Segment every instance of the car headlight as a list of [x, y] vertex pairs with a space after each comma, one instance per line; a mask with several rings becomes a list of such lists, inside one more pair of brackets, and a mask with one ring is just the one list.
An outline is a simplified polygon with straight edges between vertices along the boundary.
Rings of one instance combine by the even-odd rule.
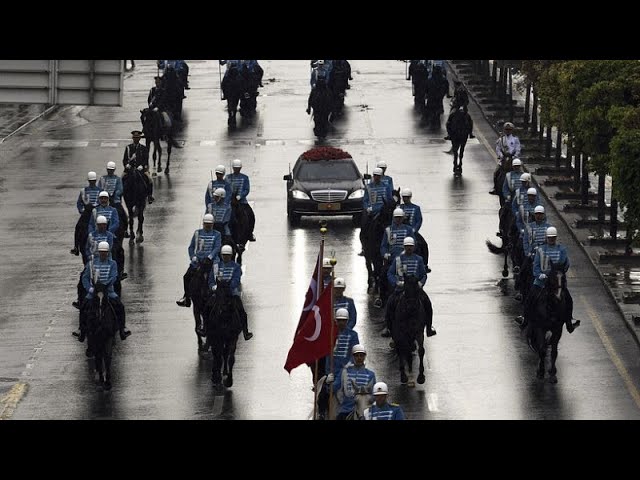
[[299, 190], [292, 190], [292, 196], [296, 199], [303, 199], [307, 200], [311, 198], [304, 192]]
[[364, 189], [358, 189], [351, 193], [348, 197], [348, 199], [358, 199], [363, 198], [364, 194]]

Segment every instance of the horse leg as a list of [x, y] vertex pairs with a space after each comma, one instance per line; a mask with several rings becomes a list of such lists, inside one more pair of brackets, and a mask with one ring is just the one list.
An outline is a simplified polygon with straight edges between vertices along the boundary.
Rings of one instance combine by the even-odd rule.
[[424, 337], [423, 333], [420, 333], [416, 340], [418, 344], [419, 366], [419, 374], [417, 378], [417, 383], [422, 385], [425, 381], [424, 369], [424, 357], [425, 353], [424, 342]]
[[214, 386], [217, 387], [221, 385], [222, 379], [221, 373], [222, 361], [222, 346], [220, 340], [216, 339], [212, 344], [213, 364], [212, 376], [211, 379]]
[[[508, 263], [509, 249], [505, 249], [504, 258], [504, 263], [502, 273], [502, 277], [506, 278], [507, 276], [508, 278], [509, 272]], [[507, 240], [503, 239], [504, 243], [505, 242]]]
[[399, 348], [395, 351], [397, 351], [400, 370], [401, 382], [403, 384], [407, 384], [408, 382], [408, 377], [405, 371], [405, 354]]
[[[131, 245], [133, 244], [136, 237], [134, 233], [133, 227], [134, 221], [134, 215], [131, 211], [129, 217], [128, 221], [130, 234], [129, 239], [129, 244]], [[129, 202], [127, 202], [127, 205], [129, 205]]]
[[557, 371], [556, 366], [556, 362], [558, 354], [558, 346], [560, 338], [562, 335], [563, 328], [561, 323], [560, 328], [556, 328], [553, 333], [551, 340], [551, 367], [549, 370], [550, 378], [550, 382], [554, 384], [557, 383], [557, 379], [556, 375]]
[[[161, 157], [162, 159], [162, 150], [161, 141], [159, 137], [158, 140], [154, 142], [155, 148], [158, 152], [158, 164], [157, 171], [158, 173], [162, 173], [163, 169], [162, 168]], [[155, 156], [155, 151], [154, 154]]]
[[105, 371], [105, 378], [104, 387], [105, 391], [109, 391], [112, 387], [111, 382], [111, 368], [113, 345], [113, 336], [109, 336], [104, 346], [104, 350], [103, 354]]
[[94, 339], [90, 343], [90, 347], [92, 351], [94, 358], [95, 371], [97, 372], [96, 387], [98, 391], [102, 391], [104, 386], [104, 380], [103, 357], [104, 354], [102, 349]]
[[193, 306], [193, 312], [195, 327], [195, 332], [197, 337], [198, 349], [198, 354], [200, 355], [206, 352], [206, 348], [201, 335], [202, 331], [201, 326], [202, 320], [202, 316], [199, 308], [194, 298], [192, 302]]
[[233, 375], [232, 373], [235, 362], [235, 353], [237, 342], [237, 335], [227, 346], [227, 354], [225, 358], [228, 359], [228, 372], [224, 382], [224, 387], [228, 388], [232, 387], [233, 383]]
[[[141, 243], [145, 240], [144, 239], [143, 233], [144, 211], [145, 206], [144, 199], [138, 207], [137, 206], [138, 213], [137, 211], [138, 221], [138, 225], [137, 229], [138, 237], [136, 240], [137, 243]], [[133, 237], [133, 232], [132, 235]]]
[[167, 161], [166, 163], [165, 174], [168, 174], [170, 169], [170, 159], [172, 148], [172, 144], [174, 143], [174, 139], [170, 136], [168, 136], [167, 143]]
[[462, 171], [462, 163], [465, 148], [466, 144], [466, 140], [464, 140], [461, 145], [460, 147], [459, 156], [459, 172], [461, 175]]
[[535, 335], [537, 345], [536, 347], [538, 351], [539, 359], [539, 363], [537, 373], [537, 379], [543, 379], [545, 374], [545, 360], [547, 347], [545, 341], [545, 331], [541, 328], [537, 328]]

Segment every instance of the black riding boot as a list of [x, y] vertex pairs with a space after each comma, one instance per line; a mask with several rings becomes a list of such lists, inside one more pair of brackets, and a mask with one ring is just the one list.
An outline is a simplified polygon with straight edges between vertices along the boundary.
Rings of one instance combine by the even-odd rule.
[[183, 277], [184, 294], [181, 300], [176, 301], [177, 305], [185, 307], [191, 307], [191, 299], [189, 298], [188, 291], [192, 273], [192, 269], [191, 264]]
[[155, 199], [154, 200], [153, 193], [153, 182], [145, 174], [144, 178], [145, 177], [147, 183], [148, 203], [152, 204]]
[[112, 305], [116, 314], [117, 319], [119, 328], [119, 332], [121, 340], [125, 340], [132, 333], [126, 327], [126, 316], [124, 306], [119, 298], [114, 299], [109, 299]]
[[426, 318], [426, 325], [427, 337], [435, 336], [437, 332], [435, 330], [432, 326], [433, 316], [433, 311], [432, 304], [427, 294], [421, 289], [420, 293], [422, 300], [423, 307], [425, 308]]
[[77, 300], [71, 303], [73, 304], [71, 305], [78, 309], [80, 309], [82, 305], [84, 299], [86, 295], [86, 291], [82, 283], [82, 272], [80, 275], [80, 279], [77, 285]]
[[501, 166], [499, 164], [494, 171], [493, 176], [493, 181], [494, 187], [489, 193], [493, 195], [499, 195], [499, 192], [501, 187], [499, 186], [498, 185], [498, 181], [501, 170]]
[[579, 322], [576, 322], [576, 324], [572, 323], [573, 315], [573, 300], [568, 290], [569, 289], [564, 288], [564, 293], [567, 299], [568, 304], [567, 307], [567, 315], [565, 319], [565, 324], [568, 332], [571, 333], [574, 331], [575, 327], [579, 325]]
[[253, 211], [253, 210], [249, 204], [245, 204], [247, 209], [247, 215], [249, 224], [248, 228], [249, 232], [249, 241], [256, 241], [254, 234], [255, 222], [255, 215]]
[[239, 296], [233, 296], [234, 300], [236, 304], [236, 307], [242, 323], [244, 340], [247, 341], [253, 337], [253, 333], [248, 331], [248, 318], [246, 312], [244, 308], [241, 300]]
[[392, 319], [395, 312], [397, 302], [398, 294], [395, 290], [388, 298], [386, 307], [385, 312], [385, 316], [386, 330], [380, 335], [386, 338], [391, 337], [392, 325]]

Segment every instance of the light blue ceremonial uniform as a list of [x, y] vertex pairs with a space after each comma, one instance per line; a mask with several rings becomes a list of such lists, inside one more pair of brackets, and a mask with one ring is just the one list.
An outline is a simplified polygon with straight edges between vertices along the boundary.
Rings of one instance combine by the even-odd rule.
[[416, 277], [421, 283], [423, 287], [426, 283], [427, 279], [427, 274], [423, 259], [421, 256], [414, 253], [410, 255], [403, 253], [394, 259], [387, 272], [387, 278], [391, 287], [396, 287], [399, 291], [402, 288], [397, 286], [398, 281], [404, 281], [404, 277], [411, 275]]
[[232, 196], [240, 196], [239, 202], [244, 204], [248, 204], [247, 197], [250, 192], [250, 181], [248, 176], [242, 173], [234, 174], [236, 173], [230, 173], [225, 177], [225, 181], [231, 185]]
[[[345, 366], [350, 362], [352, 362], [352, 350], [353, 346], [359, 344], [359, 338], [357, 332], [348, 328], [343, 331], [338, 333], [334, 347], [333, 364], [333, 372], [335, 377], [339, 376]], [[330, 365], [330, 356], [326, 356], [326, 372], [331, 372]]]
[[530, 204], [527, 198], [519, 207], [518, 211], [516, 215], [516, 226], [521, 235], [524, 233], [525, 227], [527, 223], [529, 223], [535, 219], [534, 215], [535, 207], [540, 204]]
[[[337, 398], [340, 403], [338, 414], [343, 413], [348, 413], [352, 412], [355, 406], [355, 394], [352, 382], [358, 387], [364, 387], [368, 392], [372, 392], [373, 386], [376, 382], [376, 378], [375, 373], [364, 366], [349, 365], [342, 370], [341, 374], [336, 377], [333, 385], [334, 391], [337, 395]], [[374, 400], [371, 397], [370, 401]]]
[[319, 65], [314, 68], [311, 73], [311, 77], [310, 82], [311, 87], [313, 90], [316, 86], [318, 79], [321, 78], [324, 80], [325, 84], [329, 83], [331, 68], [325, 59], [325, 64], [321, 66]]
[[546, 242], [546, 229], [551, 226], [545, 219], [539, 223], [534, 220], [526, 225], [523, 238], [523, 250], [525, 255], [535, 254], [535, 249], [540, 246], [544, 245]]
[[96, 225], [96, 221], [98, 216], [102, 216], [106, 217], [108, 224], [108, 230], [116, 236], [119, 228], [119, 216], [117, 211], [115, 208], [108, 205], [105, 207], [98, 205], [92, 212], [90, 217], [88, 231], [91, 233], [97, 231]]
[[370, 182], [365, 188], [363, 202], [363, 207], [365, 211], [370, 207], [372, 207], [372, 214], [376, 215], [381, 212], [385, 201], [389, 204], [393, 201], [392, 192], [388, 185], [381, 181], [377, 184]]
[[391, 176], [384, 174], [386, 175], [381, 176], [381, 183], [383, 183], [389, 186], [389, 188], [392, 192], [394, 189], [393, 180]]
[[85, 266], [82, 277], [82, 282], [83, 286], [87, 292], [86, 298], [90, 300], [95, 296], [89, 291], [97, 282], [107, 286], [108, 297], [112, 299], [117, 299], [118, 297], [114, 290], [114, 284], [117, 279], [118, 270], [116, 262], [109, 258], [104, 261], [100, 260], [99, 256], [91, 257]]
[[225, 180], [219, 180], [215, 179], [217, 180], [210, 181], [206, 190], [205, 195], [205, 207], [206, 207], [213, 202], [214, 193], [217, 188], [225, 188], [225, 194], [224, 203], [229, 206], [231, 202], [232, 190], [231, 184]]
[[400, 406], [396, 404], [391, 404], [387, 402], [380, 407], [375, 403], [365, 411], [365, 420], [405, 420], [404, 413]]
[[541, 287], [543, 287], [545, 282], [537, 277], [539, 277], [541, 273], [549, 274], [551, 270], [551, 262], [557, 265], [559, 264], [563, 264], [563, 272], [567, 272], [569, 268], [570, 264], [566, 248], [564, 245], [557, 244], [552, 246], [545, 243], [536, 250], [533, 267], [534, 285]]
[[110, 252], [113, 251], [113, 245], [115, 237], [113, 233], [107, 230], [107, 231], [100, 233], [97, 230], [88, 234], [85, 250], [87, 259], [94, 256], [94, 255], [98, 255], [98, 246], [100, 242], [105, 241], [109, 244]]
[[212, 214], [214, 218], [214, 224], [222, 224], [224, 229], [224, 235], [230, 236], [231, 234], [229, 224], [231, 217], [231, 207], [222, 201], [218, 203], [215, 201], [207, 205], [206, 212]]
[[401, 224], [398, 226], [392, 223], [392, 225], [386, 228], [384, 232], [380, 250], [382, 257], [389, 252], [391, 261], [396, 255], [401, 254], [404, 250], [403, 240], [407, 237], [411, 237], [415, 239], [415, 233], [412, 227], [405, 224]]
[[221, 60], [219, 61], [220, 65], [226, 65], [226, 69], [224, 75], [225, 79], [230, 70], [234, 68], [240, 68], [241, 66], [241, 60]]
[[113, 203], [121, 203], [121, 197], [123, 193], [123, 185], [122, 180], [119, 176], [114, 174], [115, 175], [105, 175], [101, 176], [97, 184], [101, 189], [108, 192]]
[[516, 191], [521, 188], [522, 182], [520, 179], [523, 172], [510, 171], [506, 174], [502, 189], [503, 197], [509, 201], [513, 199]]
[[[203, 228], [195, 231], [188, 248], [189, 258], [191, 259], [196, 255], [198, 262], [202, 262], [207, 257], [215, 263], [219, 261], [219, 254], [221, 247], [221, 234], [215, 230], [208, 232]], [[198, 266], [196, 262], [191, 261], [191, 265], [194, 267]]]
[[355, 327], [357, 320], [357, 313], [353, 299], [344, 295], [340, 297], [334, 297], [334, 310], [336, 311], [340, 308], [344, 308], [348, 310], [349, 316], [347, 324], [347, 329], [352, 329]]
[[83, 213], [85, 209], [85, 205], [92, 204], [95, 208], [98, 204], [98, 196], [101, 190], [97, 185], [92, 186], [86, 186], [81, 190], [77, 200], [77, 207], [79, 214]]
[[420, 207], [414, 203], [408, 204], [403, 203], [399, 206], [405, 213], [405, 219], [407, 219], [409, 225], [413, 228], [415, 233], [418, 233], [419, 229], [420, 229], [423, 222], [423, 219]]
[[232, 260], [225, 262], [220, 259], [219, 263], [213, 265], [212, 269], [212, 273], [209, 277], [209, 281], [208, 284], [210, 289], [216, 284], [217, 280], [223, 280], [231, 283], [230, 284], [231, 292], [233, 296], [240, 296], [240, 285], [242, 273], [241, 266]]

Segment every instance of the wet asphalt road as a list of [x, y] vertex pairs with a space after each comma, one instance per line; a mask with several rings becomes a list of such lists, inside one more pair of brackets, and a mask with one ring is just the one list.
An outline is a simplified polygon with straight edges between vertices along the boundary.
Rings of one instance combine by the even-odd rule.
[[[283, 368], [319, 247], [318, 217], [304, 218], [299, 228], [288, 227], [284, 175], [297, 156], [314, 144], [313, 126], [305, 111], [309, 86], [308, 60], [292, 61], [261, 61], [265, 73], [255, 121], [232, 132], [227, 131], [225, 105], [220, 99], [217, 61], [191, 61], [190, 91], [184, 103], [185, 127], [178, 137], [185, 147], [172, 151], [171, 174], [154, 177], [156, 202], [146, 209], [145, 243], [125, 246], [127, 279], [122, 285], [131, 337], [115, 346], [112, 392], [97, 392], [85, 348], [70, 335], [77, 325], [77, 311], [72, 307], [82, 260], [69, 254], [77, 215], [75, 201], [90, 169], [103, 175], [107, 161], [114, 160], [122, 174], [121, 159], [131, 130], [140, 128], [139, 110], [144, 107], [155, 73], [155, 61], [139, 61], [136, 70], [126, 75], [123, 107], [67, 107], [29, 126], [0, 146], [0, 356], [0, 419], [309, 419], [313, 408], [309, 369], [302, 365], [289, 376]], [[329, 219], [326, 250], [335, 250], [337, 274], [344, 277], [358, 310], [357, 332], [368, 350], [367, 365], [390, 387], [390, 400], [401, 403], [409, 419], [640, 419], [639, 351], [593, 270], [561, 224], [549, 216], [571, 256], [569, 283], [575, 303], [574, 316], [583, 323], [572, 335], [563, 334], [557, 366], [559, 384], [536, 380], [537, 356], [530, 351], [512, 318], [520, 313], [520, 304], [513, 299], [512, 281], [500, 281], [501, 258], [489, 254], [483, 240], [496, 237], [498, 198], [488, 195], [494, 163], [487, 147], [495, 141], [474, 109], [478, 139], [468, 143], [462, 180], [454, 180], [443, 131], [433, 132], [421, 127], [412, 107], [411, 86], [404, 78], [404, 63], [391, 61], [352, 61], [353, 75], [344, 118], [336, 122], [327, 143], [349, 151], [363, 171], [386, 159], [395, 186], [410, 186], [425, 218], [421, 232], [429, 241], [432, 271], [425, 286], [434, 306], [434, 325], [439, 334], [426, 340], [426, 383], [412, 388], [400, 384], [399, 373], [386, 339], [380, 337], [384, 319], [366, 292], [366, 271], [357, 235], [348, 218]], [[248, 342], [239, 339], [233, 388], [225, 392], [213, 390], [210, 381], [211, 360], [198, 358], [192, 311], [176, 306], [188, 262], [187, 246], [203, 215], [205, 188], [217, 163], [228, 165], [240, 157], [253, 185], [249, 198], [256, 214], [256, 242], [250, 244], [244, 258], [243, 299], [255, 337]]]

